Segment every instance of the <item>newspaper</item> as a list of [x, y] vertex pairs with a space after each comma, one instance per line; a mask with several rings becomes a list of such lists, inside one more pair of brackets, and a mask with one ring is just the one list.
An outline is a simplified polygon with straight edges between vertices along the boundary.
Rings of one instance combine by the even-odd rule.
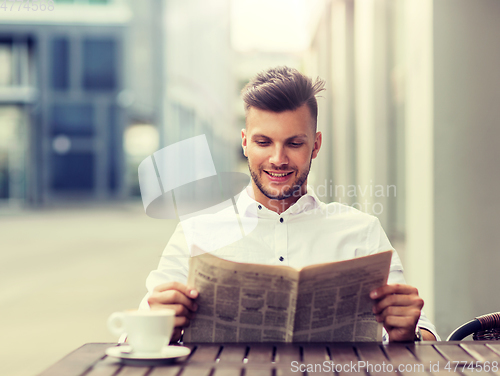
[[194, 319], [184, 333], [183, 342], [324, 342], [337, 341], [354, 342], [382, 340], [382, 324], [376, 322], [372, 309], [374, 302], [369, 296], [370, 291], [386, 284], [392, 255], [392, 250], [344, 261], [307, 266], [299, 270], [286, 266], [238, 263], [221, 259], [208, 253], [190, 258], [188, 285], [193, 286], [200, 292], [197, 301], [199, 307]]

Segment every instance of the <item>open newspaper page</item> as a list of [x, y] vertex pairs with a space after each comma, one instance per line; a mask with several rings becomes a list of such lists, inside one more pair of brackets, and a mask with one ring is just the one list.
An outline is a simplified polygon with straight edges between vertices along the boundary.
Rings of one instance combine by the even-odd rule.
[[188, 342], [291, 342], [293, 337], [293, 322], [295, 315], [295, 311], [299, 272], [291, 267], [236, 263], [218, 258], [207, 253], [190, 258], [188, 285], [193, 286], [200, 292], [197, 301], [199, 307], [196, 316], [185, 331], [183, 341]]
[[389, 272], [392, 250], [350, 260], [306, 267], [301, 270], [294, 327], [293, 342], [366, 341], [382, 341], [382, 325], [376, 322], [372, 309], [374, 303], [368, 294], [374, 289], [386, 284]]

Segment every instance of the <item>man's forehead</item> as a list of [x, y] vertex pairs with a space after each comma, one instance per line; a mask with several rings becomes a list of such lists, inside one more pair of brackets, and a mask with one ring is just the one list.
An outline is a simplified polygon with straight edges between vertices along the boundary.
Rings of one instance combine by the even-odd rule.
[[[267, 110], [251, 107], [246, 111], [246, 120], [245, 124], [247, 132], [254, 133], [258, 133], [267, 134], [265, 133], [276, 131], [275, 127], [278, 123], [290, 125], [290, 126], [280, 130], [290, 130], [290, 135], [286, 137], [295, 137], [300, 134], [308, 136], [309, 130], [314, 134], [316, 130], [316, 125], [314, 120], [311, 115], [309, 108], [304, 103], [304, 105], [295, 110], [290, 110], [279, 112], [275, 112]], [[286, 120], [282, 122], [279, 121], [284, 118], [286, 118]], [[302, 130], [297, 130], [298, 127], [302, 127]]]
[[[309, 136], [305, 133], [299, 133], [301, 134], [286, 135], [286, 139], [288, 140], [295, 139], [307, 139], [308, 137]], [[265, 133], [267, 132], [260, 132], [260, 131], [256, 133], [252, 133], [251, 136], [252, 139], [263, 138], [271, 138], [271, 135], [267, 134]]]

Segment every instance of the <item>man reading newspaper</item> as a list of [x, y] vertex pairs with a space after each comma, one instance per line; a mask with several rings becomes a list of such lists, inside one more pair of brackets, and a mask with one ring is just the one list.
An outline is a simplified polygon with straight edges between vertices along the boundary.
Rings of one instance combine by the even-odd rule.
[[[338, 203], [324, 204], [306, 184], [312, 161], [318, 156], [322, 142], [322, 134], [316, 130], [318, 109], [316, 95], [324, 89], [324, 82], [318, 79], [314, 82], [293, 68], [279, 67], [260, 73], [247, 84], [242, 92], [246, 115], [246, 127], [241, 132], [243, 151], [248, 160], [251, 184], [237, 196], [236, 208], [244, 227], [245, 219], [254, 219], [258, 223], [243, 239], [232, 241], [213, 254], [232, 261], [273, 265], [286, 265], [299, 268], [310, 265], [350, 259], [393, 249], [377, 218]], [[198, 292], [191, 286], [187, 286], [188, 265], [192, 250], [187, 244], [197, 244], [196, 239], [187, 241], [185, 237], [190, 221], [179, 224], [165, 249], [157, 270], [152, 271], [146, 281], [148, 292], [140, 307], [153, 309], [170, 308], [176, 311], [175, 329], [172, 341], [177, 341], [196, 313]], [[373, 299], [373, 311], [378, 322], [383, 323], [385, 340], [394, 341], [439, 340], [434, 327], [422, 311], [424, 300], [419, 297], [417, 289], [406, 284], [400, 259], [394, 251], [387, 284], [372, 291], [369, 298]], [[231, 239], [231, 230], [224, 227], [228, 224], [222, 212], [209, 215], [210, 231], [199, 230], [198, 234], [190, 227], [190, 237], [199, 237], [200, 242], [213, 235], [215, 243], [221, 234]]]

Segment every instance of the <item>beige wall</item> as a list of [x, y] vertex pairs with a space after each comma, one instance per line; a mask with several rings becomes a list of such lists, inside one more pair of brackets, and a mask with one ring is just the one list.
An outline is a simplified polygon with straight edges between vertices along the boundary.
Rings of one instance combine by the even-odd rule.
[[498, 249], [500, 234], [498, 227], [500, 223], [500, 175], [498, 171], [500, 159], [500, 51], [497, 44], [500, 39], [500, 2], [493, 0], [456, 0], [452, 1], [434, 0], [434, 155], [435, 176], [434, 189], [434, 223], [436, 323], [443, 334], [448, 333], [456, 326], [479, 315], [500, 310], [500, 300], [498, 296], [500, 253]]
[[[500, 280], [498, 276], [500, 232], [496, 229], [500, 221], [500, 176], [497, 172], [500, 156], [498, 145], [500, 138], [500, 51], [497, 44], [500, 39], [500, 2], [493, 0], [407, 0], [396, 3], [390, 0], [333, 0], [330, 4], [331, 14], [320, 23], [312, 48], [317, 60], [318, 74], [330, 77], [329, 88], [331, 95], [327, 103], [331, 108], [328, 117], [322, 119], [322, 126], [329, 129], [325, 146], [333, 150], [326, 164], [321, 165], [316, 174], [322, 177], [333, 176], [333, 184], [369, 184], [371, 179], [382, 185], [398, 182], [398, 198], [384, 201], [385, 214], [379, 216], [389, 236], [403, 231], [405, 239], [403, 257], [407, 281], [418, 288], [426, 303], [424, 310], [435, 323], [442, 337], [446, 338], [454, 328], [476, 316], [500, 310], [495, 293]], [[332, 66], [325, 68], [324, 64], [329, 61]]]

